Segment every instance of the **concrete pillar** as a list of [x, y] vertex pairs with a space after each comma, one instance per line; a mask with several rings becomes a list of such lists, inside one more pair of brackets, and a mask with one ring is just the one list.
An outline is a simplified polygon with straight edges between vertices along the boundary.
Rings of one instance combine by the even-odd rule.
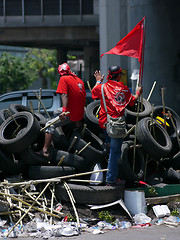
[[[156, 80], [157, 82], [156, 86], [152, 95], [150, 102], [155, 105], [162, 105], [161, 87], [165, 87], [166, 91], [165, 100], [165, 105], [170, 107], [174, 110], [180, 113], [179, 107], [180, 103], [180, 86], [174, 76], [175, 70], [178, 65], [178, 54], [179, 42], [180, 38], [179, 21], [178, 22], [180, 5], [178, 1], [171, 1], [173, 2], [165, 1], [141, 0], [133, 0], [135, 1], [128, 0], [128, 28], [133, 27], [137, 23], [146, 15], [146, 30], [145, 53], [144, 72], [143, 81], [144, 97], [147, 98], [148, 96], [154, 81]], [[131, 63], [131, 70], [133, 67], [137, 68], [137, 61], [135, 65], [132, 58]]]
[[[180, 106], [180, 86], [179, 82], [180, 62], [180, 47], [179, 43], [180, 37], [179, 18], [180, 2], [176, 0], [171, 1], [137, 0], [110, 0], [112, 1], [104, 0], [99, 0], [99, 13], [100, 35], [100, 54], [104, 53], [114, 47], [118, 41], [119, 41], [132, 30], [141, 19], [145, 16], [146, 18], [146, 36], [145, 49], [144, 64], [143, 87], [143, 96], [147, 98], [155, 79], [157, 83], [149, 102], [155, 105], [162, 105], [161, 87], [165, 87], [166, 91], [165, 100], [165, 105], [170, 107], [179, 114], [180, 114], [179, 104]], [[128, 70], [128, 82], [131, 83], [130, 77], [134, 69], [139, 69], [139, 63], [137, 59], [124, 56], [104, 55], [100, 61], [101, 72], [106, 74], [110, 65], [114, 64], [118, 64], [123, 68]]]
[[[120, 40], [122, 38], [125, 36], [127, 24], [126, 23], [126, 4], [127, 4], [125, 0], [99, 0], [99, 18], [100, 40], [100, 54], [104, 53], [108, 51], [116, 45]], [[108, 70], [111, 65], [119, 65], [123, 68], [121, 69], [126, 69], [127, 64], [127, 60], [124, 56], [110, 55], [104, 55], [100, 60], [100, 68], [102, 73], [105, 74], [105, 80], [107, 75]]]
[[94, 73], [96, 69], [99, 70], [99, 50], [98, 46], [87, 46], [85, 47], [84, 48], [84, 54], [85, 66], [84, 77], [84, 81], [89, 81], [91, 86], [93, 87], [94, 81]]

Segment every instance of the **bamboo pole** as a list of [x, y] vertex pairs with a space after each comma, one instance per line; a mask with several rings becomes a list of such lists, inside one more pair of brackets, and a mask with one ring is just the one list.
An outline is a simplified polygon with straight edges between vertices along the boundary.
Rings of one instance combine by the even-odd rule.
[[[52, 213], [53, 212], [53, 208], [55, 193], [55, 187], [53, 182], [53, 189], [51, 191], [51, 195], [52, 193], [51, 198], [51, 205], [50, 212]], [[52, 225], [52, 215], [50, 218], [50, 225]]]
[[70, 179], [66, 181], [71, 182], [79, 182], [92, 183], [103, 183], [101, 181], [89, 180], [75, 179]]
[[65, 187], [70, 199], [72, 206], [73, 207], [77, 222], [78, 232], [80, 232], [80, 223], [78, 214], [74, 203], [75, 203], [75, 199], [74, 198], [71, 190], [69, 186], [65, 181], [64, 183], [64, 187]]
[[71, 152], [70, 151], [74, 145], [77, 139], [77, 135], [76, 137], [75, 135], [67, 151], [67, 152]]
[[177, 129], [174, 122], [172, 118], [172, 116], [169, 110], [168, 109], [168, 114], [172, 124], [175, 132], [176, 133], [177, 141], [180, 148], [180, 141], [179, 136], [177, 130]]
[[73, 174], [59, 177], [46, 179], [35, 180], [31, 180], [27, 182], [20, 182], [14, 183], [2, 182], [1, 181], [0, 186], [6, 186], [6, 185], [10, 187], [25, 185], [30, 184], [36, 184], [48, 182], [60, 182], [65, 179], [76, 177], [87, 175], [89, 175], [93, 173], [104, 172], [109, 170], [107, 169], [102, 169], [100, 170], [92, 171], [81, 173]]
[[153, 85], [147, 99], [148, 102], [150, 98], [155, 87], [156, 83], [156, 81], [154, 81]]
[[[6, 237], [10, 236], [9, 235], [14, 229], [21, 221], [33, 207], [35, 203], [35, 200], [32, 204], [32, 206], [31, 204], [29, 208], [28, 208], [27, 212], [23, 214], [21, 218], [15, 223], [17, 224], [14, 224], [14, 225], [5, 236]], [[42, 191], [36, 199], [37, 201], [40, 197], [45, 191], [50, 184], [50, 181], [49, 184], [48, 182]]]
[[100, 105], [97, 110], [95, 116], [96, 118], [101, 108], [101, 105]]
[[165, 107], [164, 94], [164, 87], [162, 87], [161, 90], [162, 97], [163, 111], [164, 125], [166, 131], [166, 118]]
[[[40, 129], [40, 133], [41, 132], [53, 124], [54, 124], [59, 121], [61, 120], [58, 118], [55, 119], [55, 120], [51, 122], [47, 125], [44, 127]], [[66, 112], [65, 115], [71, 114], [70, 113], [70, 112]]]
[[63, 155], [57, 165], [58, 166], [60, 166], [64, 160], [65, 159], [65, 155]]
[[50, 116], [45, 107], [42, 101], [38, 95], [36, 91], [34, 91], [34, 92], [36, 96], [43, 108], [48, 118], [50, 118]]
[[31, 111], [32, 115], [34, 113], [32, 101], [29, 101]]
[[92, 91], [89, 81], [87, 81], [87, 85], [90, 91], [92, 92]]
[[[41, 99], [42, 95], [42, 89], [40, 87], [39, 92], [39, 99]], [[38, 105], [38, 110], [40, 114], [40, 109], [41, 105], [39, 100]]]
[[78, 155], [88, 147], [91, 143], [90, 141], [89, 143], [88, 143], [80, 150], [79, 151], [78, 153], [77, 151], [77, 155]]

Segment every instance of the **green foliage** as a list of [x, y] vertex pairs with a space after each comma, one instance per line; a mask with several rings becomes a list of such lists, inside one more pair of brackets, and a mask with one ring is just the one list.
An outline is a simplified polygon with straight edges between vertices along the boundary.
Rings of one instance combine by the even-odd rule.
[[56, 89], [57, 85], [57, 57], [56, 50], [38, 49], [31, 49], [26, 56], [30, 64], [31, 70], [32, 68], [37, 75], [42, 81], [42, 88], [48, 88], [48, 78], [50, 81], [51, 87], [52, 89]]
[[67, 222], [76, 222], [76, 217], [75, 217], [70, 214], [67, 216]]
[[6, 92], [18, 90], [22, 90], [27, 88], [31, 85], [35, 78], [34, 74], [32, 73], [31, 77], [29, 73], [30, 70], [28, 65], [26, 68], [26, 64], [20, 57], [16, 57], [9, 55], [11, 54], [4, 53], [1, 55], [0, 62], [0, 92], [1, 94]]
[[158, 193], [157, 193], [155, 188], [153, 186], [149, 186], [148, 189], [150, 195], [153, 196], [158, 195]]
[[171, 210], [171, 215], [174, 216], [179, 216], [179, 212], [178, 208], [175, 208], [172, 212]]
[[56, 90], [57, 84], [57, 65], [56, 52], [55, 50], [39, 49], [30, 49], [24, 58], [16, 57], [6, 53], [3, 53], [0, 58], [0, 95], [7, 92], [27, 89], [31, 86], [33, 82], [39, 78], [42, 80], [42, 88], [48, 88], [48, 80], [50, 80], [51, 88]]
[[102, 211], [98, 213], [98, 215], [99, 219], [100, 219], [109, 223], [111, 223], [116, 219], [108, 212], [110, 211]]

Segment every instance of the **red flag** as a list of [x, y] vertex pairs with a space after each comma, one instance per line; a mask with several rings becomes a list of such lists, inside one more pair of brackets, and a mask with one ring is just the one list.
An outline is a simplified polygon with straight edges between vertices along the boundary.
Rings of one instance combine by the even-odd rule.
[[144, 60], [144, 56], [145, 36], [145, 16], [127, 35], [116, 44], [116, 46], [107, 52], [101, 55], [101, 57], [105, 54], [109, 54], [122, 55], [137, 58], [140, 64], [139, 79], [140, 85], [142, 82], [143, 72]]
[[144, 35], [143, 36], [144, 28], [144, 24], [145, 16], [127, 35], [116, 44], [116, 46], [107, 52], [101, 55], [101, 57], [105, 54], [112, 54], [119, 55], [123, 55], [131, 57], [138, 58], [138, 60], [141, 64], [142, 54], [143, 41]]

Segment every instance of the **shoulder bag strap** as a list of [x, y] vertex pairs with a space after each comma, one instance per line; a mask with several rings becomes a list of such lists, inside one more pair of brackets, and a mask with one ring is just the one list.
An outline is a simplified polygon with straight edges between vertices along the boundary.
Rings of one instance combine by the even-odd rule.
[[103, 87], [104, 89], [104, 84], [102, 84], [101, 87], [101, 92], [104, 105], [104, 107], [107, 115], [107, 109], [105, 99], [104, 92]]

